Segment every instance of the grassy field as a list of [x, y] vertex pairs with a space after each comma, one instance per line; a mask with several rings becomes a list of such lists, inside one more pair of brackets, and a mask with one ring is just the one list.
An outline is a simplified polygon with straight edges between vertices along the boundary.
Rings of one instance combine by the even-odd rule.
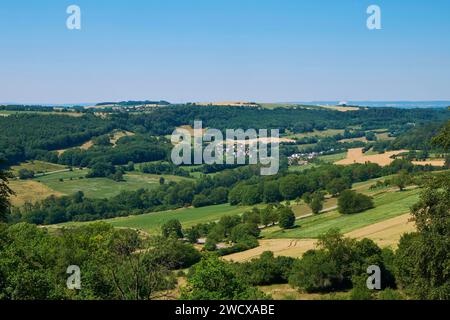
[[391, 140], [395, 139], [394, 137], [390, 137], [389, 134], [389, 132], [385, 132], [381, 133], [376, 133], [376, 136], [378, 140]]
[[[361, 240], [365, 238], [371, 239], [381, 247], [386, 247], [395, 248], [403, 234], [415, 231], [415, 226], [411, 219], [411, 214], [404, 214], [399, 216], [369, 225], [344, 234], [345, 237]], [[282, 238], [277, 239], [259, 239], [259, 246], [249, 250], [228, 255], [223, 257], [225, 260], [239, 262], [247, 261], [259, 257], [264, 251], [272, 251], [275, 256], [287, 256], [296, 258], [300, 257], [306, 252], [317, 247], [317, 239], [308, 238], [304, 239]]]
[[322, 214], [310, 217], [297, 221], [297, 227], [289, 230], [282, 230], [278, 227], [274, 227], [263, 230], [262, 235], [266, 238], [316, 238], [316, 237], [332, 228], [338, 228], [344, 233], [378, 222], [398, 216], [409, 212], [411, 205], [417, 202], [420, 189], [415, 189], [401, 192], [384, 192], [374, 197], [375, 208], [366, 211], [361, 213], [350, 215], [343, 215], [335, 210]]
[[[125, 181], [121, 182], [117, 182], [107, 178], [84, 178], [88, 172], [88, 169], [80, 170], [76, 170], [51, 174], [36, 178], [34, 180], [42, 183], [51, 189], [64, 194], [72, 194], [80, 190], [84, 192], [85, 196], [93, 198], [108, 198], [116, 195], [123, 191], [127, 191], [136, 190], [142, 188], [148, 189], [153, 188], [159, 185], [159, 180], [161, 176], [141, 173], [133, 173], [125, 174], [124, 177]], [[166, 181], [180, 181], [187, 178], [168, 175], [163, 175]]]
[[63, 194], [54, 190], [43, 184], [36, 181], [30, 180], [10, 180], [9, 183], [10, 188], [17, 194], [11, 197], [11, 204], [14, 206], [19, 207], [23, 205], [27, 202], [33, 203], [37, 201], [42, 200], [52, 195], [58, 196], [62, 196]]
[[197, 208], [183, 208], [181, 209], [158, 212], [134, 216], [117, 218], [106, 220], [114, 226], [119, 227], [133, 228], [142, 230], [151, 233], [159, 232], [161, 226], [170, 219], [178, 219], [182, 224], [184, 228], [192, 226], [201, 223], [205, 223], [215, 221], [226, 215], [237, 215], [249, 210], [252, 207], [240, 206], [232, 206], [228, 204], [219, 205]]
[[317, 130], [316, 130], [313, 132], [301, 133], [288, 135], [287, 138], [295, 138], [314, 137], [326, 137], [333, 136], [335, 135], [344, 133], [344, 130], [342, 129], [329, 129], [321, 131]]
[[11, 170], [14, 175], [17, 175], [19, 170], [24, 169], [31, 170], [35, 172], [36, 174], [62, 170], [66, 169], [66, 166], [46, 162], [37, 160], [33, 160], [35, 161], [24, 162], [19, 165], [13, 166], [12, 165]]
[[294, 165], [290, 166], [288, 170], [291, 172], [301, 172], [307, 169], [309, 169], [313, 168], [317, 166], [317, 164], [311, 163], [307, 163], [309, 164], [298, 166], [300, 165]]
[[319, 156], [318, 159], [323, 161], [327, 163], [333, 163], [346, 158], [347, 153], [345, 152], [341, 153], [340, 153], [328, 155]]

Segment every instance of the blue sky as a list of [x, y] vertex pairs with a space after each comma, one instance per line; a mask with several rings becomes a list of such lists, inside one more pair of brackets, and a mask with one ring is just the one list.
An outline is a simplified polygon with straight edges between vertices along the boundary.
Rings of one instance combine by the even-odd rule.
[[[147, 99], [164, 99], [175, 102], [244, 100], [259, 101], [366, 100], [450, 100], [450, 1], [446, 0], [307, 0], [113, 0], [38, 0], [2, 0], [0, 4], [0, 102], [35, 103], [65, 103]], [[380, 5], [382, 15], [382, 30], [369, 31], [366, 27], [366, 8], [372, 4]], [[66, 28], [66, 8], [73, 3], [81, 7], [82, 29], [74, 32]]]

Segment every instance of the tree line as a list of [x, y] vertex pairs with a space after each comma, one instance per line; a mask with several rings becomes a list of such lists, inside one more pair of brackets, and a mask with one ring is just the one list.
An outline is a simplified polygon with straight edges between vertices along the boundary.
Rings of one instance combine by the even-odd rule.
[[153, 189], [141, 189], [134, 191], [123, 191], [118, 195], [108, 199], [93, 199], [85, 197], [82, 190], [73, 195], [59, 197], [51, 196], [43, 200], [32, 203], [26, 203], [20, 208], [12, 208], [10, 217], [11, 221], [24, 221], [37, 224], [52, 224], [70, 221], [89, 221], [179, 208], [193, 205], [197, 207], [227, 203], [234, 205], [254, 205], [260, 203], [276, 203], [286, 200], [294, 200], [299, 199], [306, 194], [316, 194], [321, 191], [336, 195], [347, 189], [351, 188], [352, 183], [359, 182], [392, 174], [405, 170], [412, 172], [419, 170], [428, 170], [428, 167], [414, 166], [409, 162], [401, 159], [394, 161], [391, 165], [384, 167], [372, 163], [364, 164], [355, 164], [345, 167], [333, 165], [325, 165], [297, 173], [293, 173], [285, 171], [275, 176], [259, 176], [258, 166], [247, 166], [221, 172], [212, 177], [204, 176], [196, 180], [188, 180], [177, 182], [162, 183]]

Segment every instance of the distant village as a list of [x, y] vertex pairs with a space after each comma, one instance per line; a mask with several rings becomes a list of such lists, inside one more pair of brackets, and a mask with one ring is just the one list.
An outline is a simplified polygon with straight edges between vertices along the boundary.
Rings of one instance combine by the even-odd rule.
[[295, 153], [288, 157], [288, 162], [289, 166], [296, 165], [301, 166], [309, 164], [312, 160], [322, 155], [334, 152], [335, 150], [336, 149], [331, 149], [327, 151], [326, 151], [303, 153]]

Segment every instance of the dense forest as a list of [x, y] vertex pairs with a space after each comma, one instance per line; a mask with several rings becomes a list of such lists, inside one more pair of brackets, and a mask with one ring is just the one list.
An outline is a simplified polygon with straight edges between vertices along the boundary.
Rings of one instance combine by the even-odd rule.
[[[203, 120], [203, 126], [223, 130], [230, 128], [280, 129], [281, 133], [289, 132], [298, 133], [329, 129], [344, 129], [350, 126], [361, 126], [360, 130], [342, 137], [337, 136], [321, 141], [314, 147], [309, 147], [308, 152], [328, 150], [334, 147], [339, 151], [351, 147], [361, 146], [361, 143], [339, 143], [340, 138], [360, 136], [365, 129], [385, 128], [398, 133], [404, 132], [410, 123], [419, 126], [432, 122], [436, 123], [431, 131], [427, 129], [422, 130], [429, 137], [438, 130], [439, 124], [448, 119], [450, 111], [441, 109], [410, 109], [372, 108], [351, 112], [342, 112], [319, 109], [303, 108], [266, 110], [257, 108], [201, 106], [182, 105], [178, 106], [170, 106], [153, 108], [147, 113], [125, 113], [115, 112], [106, 117], [96, 116], [90, 112], [80, 117], [19, 113], [0, 118], [0, 127], [2, 131], [0, 138], [0, 158], [6, 159], [6, 164], [15, 164], [26, 160], [38, 159], [76, 166], [82, 164], [86, 166], [90, 158], [98, 157], [95, 151], [90, 152], [72, 151], [65, 153], [60, 157], [54, 151], [79, 146], [93, 138], [109, 133], [115, 129], [128, 130], [145, 136], [140, 138], [124, 140], [124, 142], [134, 145], [121, 149], [131, 157], [126, 161], [139, 161], [143, 158], [156, 160], [163, 159], [160, 148], [154, 147], [156, 155], [151, 156], [149, 150], [145, 156], [138, 155], [143, 148], [152, 149], [148, 144], [154, 144], [148, 136], [160, 136], [171, 134], [177, 126], [192, 124], [194, 120]], [[127, 163], [119, 159], [121, 151], [104, 150], [111, 155], [105, 156], [109, 162], [116, 164]], [[416, 144], [406, 139], [395, 142], [395, 146], [412, 146]], [[158, 144], [165, 142], [159, 139]]]
[[161, 108], [156, 108], [152, 112], [144, 114], [113, 114], [115, 119], [130, 126], [137, 126], [155, 134], [170, 134], [175, 126], [188, 124], [193, 125], [194, 120], [202, 120], [204, 127], [216, 128], [222, 130], [229, 128], [239, 128], [246, 129], [251, 128], [280, 129], [280, 134], [288, 130], [295, 133], [312, 131], [313, 129], [322, 130], [326, 128], [344, 129], [350, 126], [361, 125], [363, 129], [388, 128], [395, 126], [401, 126], [407, 123], [424, 123], [434, 121], [443, 121], [448, 119], [450, 111], [443, 109], [405, 109], [383, 108], [371, 108], [350, 112], [343, 112], [303, 107], [293, 108], [278, 108], [273, 110], [242, 107], [192, 106], [183, 105]]
[[45, 158], [50, 151], [71, 147], [82, 144], [94, 137], [110, 132], [114, 127], [113, 123], [92, 115], [88, 115], [81, 117], [74, 117], [54, 115], [26, 114], [16, 114], [6, 117], [0, 117], [0, 127], [2, 131], [0, 138], [0, 157], [5, 159], [9, 165], [29, 159], [36, 159]]

